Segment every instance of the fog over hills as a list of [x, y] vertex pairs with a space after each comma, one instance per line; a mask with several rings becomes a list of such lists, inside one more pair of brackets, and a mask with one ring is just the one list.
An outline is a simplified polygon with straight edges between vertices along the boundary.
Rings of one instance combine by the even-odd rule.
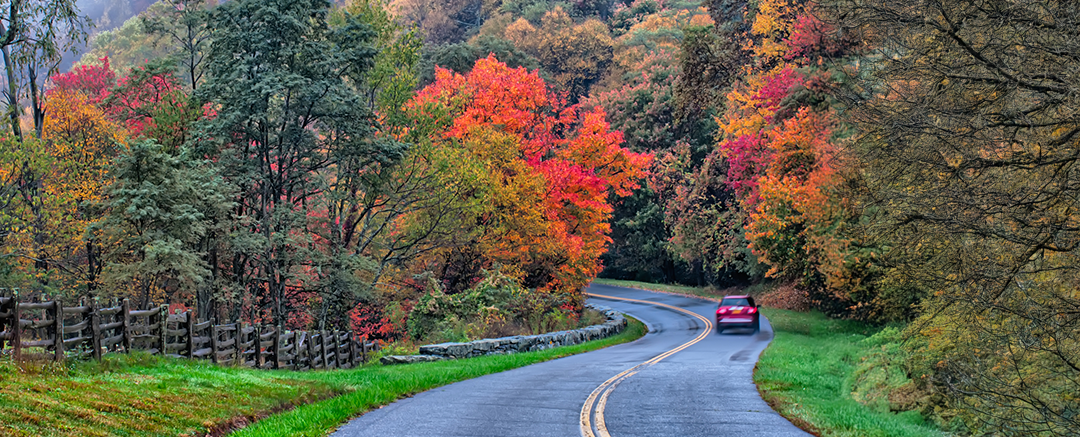
[[[82, 14], [90, 18], [93, 23], [93, 28], [89, 30], [91, 36], [99, 32], [111, 30], [120, 26], [127, 20], [146, 10], [155, 0], [78, 0], [76, 4]], [[67, 71], [86, 51], [86, 44], [81, 44], [74, 50], [66, 54], [58, 67], [58, 71]]]

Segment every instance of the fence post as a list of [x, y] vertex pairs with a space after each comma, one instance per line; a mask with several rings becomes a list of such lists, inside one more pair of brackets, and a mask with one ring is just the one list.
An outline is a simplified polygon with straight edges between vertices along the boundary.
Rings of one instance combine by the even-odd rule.
[[355, 368], [358, 366], [357, 361], [358, 356], [357, 355], [355, 336], [353, 332], [349, 330], [348, 337], [348, 341], [350, 353], [350, 360], [351, 368]]
[[305, 331], [294, 331], [294, 348], [296, 351], [296, 359], [294, 362], [295, 366], [295, 370], [299, 370], [302, 366], [302, 359], [306, 359], [308, 355], [308, 342], [310, 339]]
[[218, 351], [219, 347], [218, 342], [218, 336], [219, 334], [217, 325], [211, 325], [211, 335], [210, 339], [211, 347], [211, 359], [214, 364], [218, 363]]
[[355, 349], [353, 343], [353, 335], [351, 331], [345, 331], [344, 336], [346, 342], [345, 347], [347, 351], [349, 357], [348, 362], [349, 368], [355, 367]]
[[318, 347], [318, 353], [321, 359], [321, 368], [324, 369], [328, 368], [328, 362], [326, 352], [326, 338], [325, 331], [319, 330], [317, 332], [319, 336], [319, 343], [316, 345], [312, 345]]
[[360, 342], [361, 344], [362, 355], [361, 356], [361, 362], [366, 364], [367, 360], [367, 350], [368, 352], [366, 338], [362, 338]]
[[64, 348], [63, 335], [64, 327], [63, 320], [64, 316], [62, 303], [60, 299], [54, 300], [54, 305], [52, 310], [54, 313], [54, 322], [52, 330], [54, 335], [54, 361], [61, 362], [64, 357]]
[[92, 357], [96, 360], [101, 361], [101, 343], [100, 314], [98, 310], [98, 303], [96, 298], [90, 299], [88, 304], [90, 308], [90, 320]]
[[[330, 335], [327, 337], [327, 331], [322, 331], [324, 335], [323, 342], [323, 352], [324, 356], [329, 357], [330, 352], [334, 352], [334, 367], [338, 367], [338, 360], [337, 351], [334, 347], [334, 343], [336, 342], [336, 338], [334, 336], [334, 331], [330, 331]], [[324, 367], [328, 369], [331, 368], [329, 358], [324, 358], [324, 362], [327, 364]], [[330, 351], [327, 351], [327, 341], [328, 337], [330, 340]]]
[[167, 341], [168, 311], [168, 305], [161, 305], [159, 308], [158, 318], [160, 338], [159, 340], [160, 344], [159, 352], [160, 350], [160, 355], [165, 356], [167, 355]]
[[337, 368], [340, 369], [346, 368], [343, 365], [342, 359], [341, 336], [341, 331], [333, 331], [335, 356], [336, 358], [335, 363]]
[[13, 352], [12, 356], [15, 361], [19, 361], [21, 358], [21, 314], [20, 303], [16, 300], [13, 307], [12, 330], [12, 337], [11, 341], [13, 348]]
[[[14, 303], [14, 297], [5, 303], [0, 302], [0, 313], [6, 313], [5, 309], [9, 306], [9, 303]], [[4, 321], [5, 317], [0, 316], [0, 332], [6, 331], [5, 324], [6, 322]], [[6, 337], [0, 335], [0, 352], [4, 349], [6, 341]], [[12, 310], [7, 316], [9, 319], [13, 315], [14, 311]], [[0, 299], [4, 296], [0, 295]]]
[[348, 357], [346, 360], [342, 361], [339, 358], [339, 368], [347, 368], [351, 361], [352, 357], [348, 353], [350, 349], [348, 348], [348, 344], [342, 345], [342, 341], [347, 341], [349, 338], [346, 332], [338, 332], [336, 338], [336, 342], [337, 348], [339, 355], [343, 354]]
[[343, 368], [342, 361], [342, 356], [340, 344], [340, 332], [335, 330], [331, 331], [333, 340], [333, 349], [335, 356], [335, 366], [338, 370]]
[[280, 329], [280, 326], [274, 326], [274, 334], [272, 338], [271, 343], [272, 353], [270, 357], [272, 360], [271, 369], [279, 369], [280, 363], [280, 353], [279, 351], [282, 343], [281, 339], [284, 334]]
[[131, 334], [129, 316], [130, 306], [129, 300], [125, 298], [122, 301], [121, 307], [123, 344], [125, 349], [125, 353], [130, 353], [132, 348], [132, 336]]
[[315, 337], [311, 332], [305, 331], [303, 336], [306, 341], [303, 348], [304, 350], [304, 355], [307, 361], [309, 371], [314, 368], [313, 345]]
[[320, 343], [320, 349], [322, 356], [322, 369], [328, 369], [330, 368], [328, 360], [327, 349], [327, 337], [325, 329], [320, 331], [321, 336]]
[[293, 357], [294, 357], [292, 367], [293, 371], [298, 371], [300, 366], [301, 351], [300, 348], [300, 334], [296, 331], [292, 331], [293, 343], [293, 348], [292, 348], [294, 352]]
[[243, 331], [244, 329], [244, 324], [239, 322], [235, 324], [237, 328], [235, 339], [235, 356], [234, 363], [238, 367], [242, 367], [245, 365], [243, 341], [244, 335]]
[[185, 319], [187, 334], [186, 348], [188, 352], [188, 358], [193, 360], [197, 357], [193, 356], [195, 351], [194, 346], [195, 329], [194, 328], [195, 321], [191, 310], [185, 311]]
[[253, 325], [253, 348], [255, 355], [253, 358], [253, 366], [258, 369], [262, 369], [265, 363], [262, 352], [261, 337], [261, 332], [260, 325]]
[[[301, 332], [294, 331], [293, 335], [294, 337], [294, 347], [295, 353], [294, 366], [294, 370], [300, 370], [301, 357], [307, 357], [308, 353], [309, 339], [306, 332], [301, 333]], [[306, 342], [302, 345], [301, 345], [302, 341]], [[310, 361], [309, 366], [310, 368]]]
[[[291, 364], [286, 363], [285, 367], [290, 368], [295, 371], [298, 370], [297, 364], [296, 364], [299, 360], [299, 353], [298, 346], [297, 335], [295, 331], [291, 331], [292, 343], [293, 359]], [[282, 331], [282, 341], [284, 344], [288, 344], [289, 335], [290, 335], [287, 331]]]
[[306, 343], [304, 348], [309, 370], [315, 369], [315, 362], [314, 347], [315, 335], [310, 332], [305, 332]]

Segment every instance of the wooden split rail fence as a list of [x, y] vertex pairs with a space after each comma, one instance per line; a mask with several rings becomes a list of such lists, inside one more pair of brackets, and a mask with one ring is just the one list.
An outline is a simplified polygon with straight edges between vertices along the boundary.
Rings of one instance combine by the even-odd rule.
[[10, 297], [0, 297], [0, 354], [9, 354], [17, 360], [28, 358], [46, 358], [61, 362], [64, 358], [87, 357], [98, 359], [109, 353], [126, 353], [138, 350], [152, 354], [183, 358], [208, 360], [215, 363], [265, 369], [290, 369], [294, 370], [352, 368], [368, 361], [379, 347], [377, 343], [358, 341], [351, 331], [289, 331], [273, 326], [255, 326], [239, 323], [216, 325], [196, 319], [190, 311], [177, 314], [168, 314], [168, 307], [164, 306], [143, 310], [131, 310], [128, 300], [101, 309], [91, 302], [65, 308], [60, 301], [24, 303]]

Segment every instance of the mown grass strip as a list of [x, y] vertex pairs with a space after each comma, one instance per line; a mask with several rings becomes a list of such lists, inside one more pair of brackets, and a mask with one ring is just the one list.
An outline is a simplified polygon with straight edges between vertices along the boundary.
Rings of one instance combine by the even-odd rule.
[[869, 351], [870, 346], [862, 340], [879, 330], [856, 322], [829, 319], [819, 313], [804, 313], [768, 308], [762, 311], [773, 326], [775, 337], [760, 359], [754, 374], [754, 379], [764, 399], [775, 409], [794, 423], [821, 436], [834, 437], [922, 437], [946, 435], [925, 421], [917, 411], [896, 413], [863, 405], [852, 398], [851, 378], [861, 360]]
[[260, 420], [252, 426], [242, 429], [231, 435], [247, 437], [264, 436], [322, 436], [348, 420], [374, 408], [407, 396], [451, 383], [602, 348], [634, 340], [646, 334], [646, 327], [639, 321], [629, 317], [630, 324], [624, 332], [610, 338], [577, 345], [541, 351], [507, 355], [486, 356], [468, 359], [395, 366], [385, 366], [375, 365], [345, 372], [319, 372], [303, 374], [302, 377], [322, 382], [347, 385], [351, 391], [344, 395], [304, 406]]
[[110, 356], [102, 362], [83, 362], [60, 365], [49, 363], [16, 365], [7, 360], [0, 360], [0, 436], [130, 436], [195, 434], [239, 416], [311, 402], [347, 392], [344, 387], [313, 379], [289, 378], [285, 372], [264, 372], [216, 366], [206, 363], [133, 354]]

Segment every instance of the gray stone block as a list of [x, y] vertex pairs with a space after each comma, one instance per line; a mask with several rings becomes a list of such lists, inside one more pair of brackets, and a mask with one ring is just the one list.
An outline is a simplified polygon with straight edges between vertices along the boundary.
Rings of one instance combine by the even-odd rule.
[[385, 356], [380, 358], [380, 362], [385, 365], [404, 364], [409, 364], [421, 362], [426, 362], [439, 361], [445, 359], [444, 357], [432, 355], [396, 355], [394, 356]]

